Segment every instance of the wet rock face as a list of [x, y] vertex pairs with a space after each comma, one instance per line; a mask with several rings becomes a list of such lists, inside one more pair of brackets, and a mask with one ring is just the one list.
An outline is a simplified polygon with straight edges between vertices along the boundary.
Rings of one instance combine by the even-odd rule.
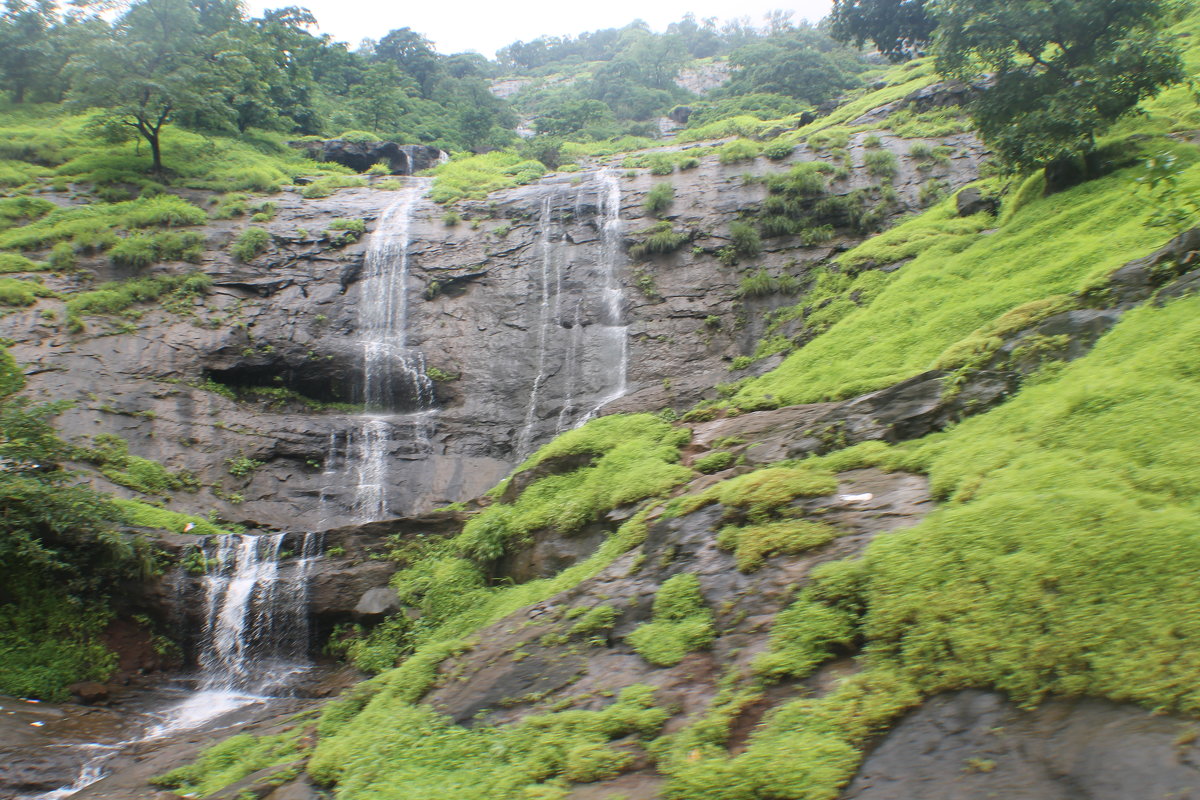
[[1194, 722], [1154, 715], [1138, 708], [1093, 700], [1049, 702], [1032, 711], [1021, 710], [996, 693], [971, 690], [934, 698], [900, 722], [868, 756], [844, 796], [844, 800], [895, 800], [920, 797], [924, 800], [971, 800], [988, 797], [1020, 798], [1024, 800], [1129, 800], [1133, 798], [1200, 798], [1200, 745], [1196, 740]]
[[[719, 384], [770, 369], [771, 358], [731, 374], [731, 359], [753, 352], [774, 309], [797, 301], [793, 295], [738, 299], [738, 285], [751, 269], [805, 278], [852, 239], [809, 248], [789, 237], [765, 240], [761, 254], [734, 267], [721, 265], [714, 253], [730, 244], [729, 223], [760, 205], [767, 189], [757, 179], [819, 156], [800, 146], [789, 160], [722, 165], [708, 147], [698, 147], [700, 166], [668, 177], [611, 169], [620, 197], [620, 229], [613, 249], [606, 244], [607, 190], [594, 172], [555, 176], [456, 207], [463, 221], [449, 225], [442, 207], [422, 201], [411, 216], [407, 345], [420, 351], [433, 377], [434, 398], [426, 420], [398, 425], [385, 456], [390, 472], [386, 512], [399, 518], [478, 496], [498, 482], [529, 452], [594, 412], [686, 410]], [[64, 435], [82, 444], [104, 432], [128, 439], [131, 452], [195, 474], [201, 490], [173, 493], [171, 508], [204, 515], [215, 509], [226, 520], [293, 530], [320, 529], [362, 521], [353, 514], [360, 425], [353, 409], [329, 404], [358, 402], [364, 366], [357, 310], [363, 299], [362, 266], [369, 238], [349, 242], [327, 230], [335, 218], [363, 219], [369, 236], [399, 193], [363, 188], [312, 201], [290, 192], [277, 196], [269, 249], [246, 265], [235, 262], [225, 249], [246, 220], [211, 221], [201, 269], [213, 278], [212, 290], [178, 315], [148, 304], [134, 323], [92, 319], [85, 334], [73, 334], [40, 318], [38, 308], [15, 311], [0, 321], [0, 334], [15, 339], [14, 355], [27, 365], [32, 393], [77, 404], [57, 418]], [[980, 147], [968, 135], [945, 138], [959, 153], [947, 164], [919, 165], [908, 156], [909, 143], [884, 133], [883, 144], [899, 158], [897, 214], [917, 208], [921, 184], [936, 178], [953, 190], [974, 178]], [[664, 181], [674, 185], [677, 200], [661, 215], [691, 241], [673, 253], [632, 260], [627, 251], [655, 222], [642, 207], [647, 191]], [[98, 256], [80, 264], [100, 281], [128, 277]], [[612, 357], [614, 318], [625, 328], [623, 388]], [[856, 171], [837, 191], [846, 192], [878, 182]], [[862, 162], [864, 134], [856, 134], [848, 149], [854, 164]], [[79, 277], [47, 277], [51, 288], [71, 289]], [[95, 486], [122, 495], [133, 494], [96, 476]], [[618, 292], [607, 290], [605, 264], [612, 264]], [[250, 471], [229, 472], [242, 458], [260, 463]], [[184, 273], [198, 267], [176, 264], [157, 268]]]

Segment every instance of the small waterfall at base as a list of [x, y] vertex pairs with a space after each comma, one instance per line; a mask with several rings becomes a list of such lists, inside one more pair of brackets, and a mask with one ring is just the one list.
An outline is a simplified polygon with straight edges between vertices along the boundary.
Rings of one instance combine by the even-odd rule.
[[[290, 680], [308, 668], [309, 629], [307, 590], [312, 563], [322, 554], [323, 536], [317, 532], [297, 535], [280, 533], [268, 535], [225, 534], [205, 543], [204, 554], [210, 568], [204, 577], [205, 619], [197, 661], [200, 668], [198, 691], [167, 713], [163, 722], [149, 731], [147, 739], [195, 727], [226, 712], [262, 700], [287, 689]], [[296, 558], [284, 560], [280, 556], [289, 536], [297, 545]]]
[[332, 445], [325, 472], [334, 485], [330, 494], [353, 481], [353, 497], [349, 504], [352, 517], [362, 523], [389, 517], [389, 461], [398, 442], [407, 441], [416, 453], [428, 453], [432, 448], [434, 384], [427, 375], [424, 354], [407, 342], [409, 254], [413, 216], [431, 186], [430, 178], [409, 178], [397, 201], [383, 212], [368, 244], [357, 312], [363, 379], [360, 395], [366, 409], [346, 434], [341, 448]]
[[[279, 696], [294, 678], [309, 668], [308, 584], [312, 566], [323, 552], [323, 533], [292, 534], [282, 533], [268, 535], [225, 534], [203, 541], [202, 552], [209, 567], [203, 579], [205, 621], [200, 641], [198, 686], [187, 698], [158, 715], [159, 721], [128, 741], [69, 745], [83, 751], [79, 775], [73, 783], [30, 800], [62, 800], [105, 778], [107, 761], [134, 745], [197, 729], [226, 713]], [[294, 558], [284, 558], [286, 545], [295, 548]]]

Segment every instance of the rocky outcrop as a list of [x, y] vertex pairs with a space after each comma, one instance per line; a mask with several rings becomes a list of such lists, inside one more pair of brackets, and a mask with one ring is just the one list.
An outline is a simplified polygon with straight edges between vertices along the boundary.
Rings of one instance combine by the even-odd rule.
[[[932, 507], [927, 480], [922, 476], [865, 469], [842, 473], [834, 495], [797, 500], [792, 511], [836, 526], [842, 535], [826, 546], [804, 554], [772, 558], [760, 569], [749, 574], [738, 571], [731, 553], [716, 547], [716, 533], [722, 526], [725, 509], [715, 504], [681, 517], [651, 521], [646, 542], [591, 579], [480, 631], [475, 648], [441, 664], [442, 681], [425, 699], [461, 723], [506, 722], [572, 697], [578, 707], [601, 707], [607, 696], [629, 685], [643, 683], [657, 687], [661, 704], [678, 708], [681, 717], [702, 711], [714, 695], [719, 674], [736, 666], [746, 667], [764, 649], [773, 616], [788, 604], [816, 565], [857, 555], [876, 536], [917, 523]], [[691, 654], [674, 667], [656, 667], [641, 659], [624, 640], [635, 627], [649, 618], [655, 591], [668, 577], [685, 572], [697, 575], [707, 604], [715, 611], [717, 636], [712, 649]], [[612, 628], [593, 640], [570, 633], [580, 611], [606, 604], [620, 612]], [[455, 680], [469, 674], [470, 681]]]
[[412, 175], [435, 166], [447, 155], [438, 148], [427, 145], [404, 145], [387, 141], [354, 141], [339, 139], [290, 142], [292, 146], [305, 150], [309, 157], [316, 161], [337, 163], [363, 173], [376, 164], [386, 164], [392, 175]]
[[997, 693], [972, 690], [934, 698], [903, 719], [869, 754], [843, 800], [893, 800], [919, 797], [923, 800], [965, 800], [988, 797], [1009, 797], [1024, 800], [1128, 800], [1132, 798], [1194, 798], [1200, 782], [1200, 748], [1194, 722], [1152, 714], [1142, 709], [1095, 700], [1053, 700], [1033, 710], [1020, 709]]
[[[619, 184], [622, 239], [615, 266], [627, 352], [623, 396], [613, 401], [618, 376], [597, 353], [613, 306], [599, 274], [607, 188], [595, 172], [556, 175], [455, 207], [462, 222], [448, 225], [443, 208], [424, 201], [412, 215], [408, 293], [408, 345], [420, 351], [436, 380], [428, 415], [401, 425], [390, 443], [388, 514], [408, 516], [482, 495], [535, 447], [594, 412], [686, 410], [724, 381], [769, 369], [770, 359], [731, 376], [732, 359], [753, 352], [773, 310], [796, 301], [792, 294], [739, 298], [740, 281], [758, 268], [804, 282], [814, 269], [858, 240], [844, 233], [828, 244], [811, 247], [792, 237], [767, 239], [758, 255], [727, 267], [715, 255], [732, 242], [728, 224], [742, 215], [753, 217], [767, 192], [760, 179], [790, 168], [793, 162], [829, 157], [799, 146], [787, 160], [721, 164], [712, 148], [696, 144], [699, 167], [667, 177], [611, 166], [608, 174]], [[196, 475], [199, 491], [173, 493], [171, 508], [204, 515], [212, 511], [233, 522], [295, 530], [325, 528], [354, 523], [354, 451], [361, 422], [352, 409], [330, 403], [355, 403], [364, 363], [357, 332], [363, 258], [370, 240], [327, 233], [334, 219], [362, 219], [370, 233], [397, 193], [365, 188], [343, 190], [325, 199], [305, 199], [296, 191], [278, 195], [268, 251], [243, 265], [225, 251], [246, 220], [213, 221], [206, 227], [207, 247], [200, 265], [164, 265], [162, 271], [201, 269], [213, 277], [213, 290], [175, 314], [147, 305], [134, 321], [91, 320], [84, 334], [73, 334], [40, 318], [41, 305], [0, 319], [0, 333], [15, 340], [15, 357], [29, 365], [31, 392], [77, 403], [58, 418], [63, 433], [80, 444], [103, 432], [128, 439], [131, 452]], [[922, 164], [908, 156], [910, 143], [884, 132], [883, 145], [898, 157], [896, 214], [919, 208], [921, 185], [934, 178], [955, 189], [974, 179], [981, 147], [966, 134], [943, 139], [957, 154], [946, 163]], [[674, 252], [631, 260], [626, 249], [656, 222], [642, 207], [648, 190], [667, 181], [681, 199], [661, 215], [691, 241]], [[80, 266], [100, 280], [127, 277], [104, 259], [83, 257]], [[833, 189], [841, 195], [879, 181], [857, 170]], [[847, 147], [852, 164], [862, 162], [866, 133], [858, 133]], [[76, 288], [80, 276], [48, 277], [50, 288]], [[97, 476], [95, 486], [120, 494], [134, 494]], [[260, 464], [230, 475], [240, 458]]]

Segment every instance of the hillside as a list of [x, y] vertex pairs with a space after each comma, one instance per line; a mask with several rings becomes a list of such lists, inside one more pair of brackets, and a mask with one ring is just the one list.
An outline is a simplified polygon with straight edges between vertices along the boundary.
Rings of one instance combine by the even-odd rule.
[[[859, 54], [858, 87], [822, 109], [815, 102], [755, 115], [729, 105], [663, 139], [631, 138], [616, 114], [592, 135], [549, 130], [520, 147], [453, 156], [418, 177], [315, 161], [280, 133], [202, 135], [181, 126], [163, 130], [164, 181], [149, 173], [143, 145], [89, 137], [88, 117], [52, 103], [15, 105], [0, 116], [0, 288], [8, 540], [0, 553], [0, 692], [62, 702], [84, 681], [110, 683], [118, 717], [185, 663], [202, 668], [228, 543], [271, 539], [273, 569], [304, 586], [305, 653], [339, 674], [291, 687], [304, 697], [205, 732], [136, 740], [76, 797], [719, 799], [1184, 796], [1197, 785], [1198, 522], [1200, 283], [1200, 113], [1189, 83], [1177, 83], [1118, 120], [1072, 168], [1008, 169], [970, 127], [972, 87], [939, 78], [932, 57], [869, 70]], [[516, 110], [544, 120], [552, 92], [591, 86], [622, 51], [603, 38], [584, 38], [508, 54]], [[91, 741], [51, 726], [0, 741], [27, 773], [0, 786], [17, 797], [55, 787], [64, 765], [29, 755], [49, 743]], [[1200, 75], [1200, 15], [1176, 16], [1162, 39], [1180, 44], [1187, 74]]]

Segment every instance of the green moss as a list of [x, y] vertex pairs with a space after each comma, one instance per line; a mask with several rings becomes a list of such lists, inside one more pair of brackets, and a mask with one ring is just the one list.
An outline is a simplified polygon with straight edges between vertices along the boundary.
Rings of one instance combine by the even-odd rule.
[[716, 153], [721, 164], [731, 164], [754, 159], [761, 153], [761, 146], [749, 139], [739, 138], [718, 147]]
[[566, 536], [596, 519], [602, 511], [651, 497], [687, 480], [692, 472], [678, 463], [680, 446], [685, 443], [690, 432], [674, 427], [652, 415], [612, 415], [594, 420], [557, 438], [529, 459], [518, 471], [527, 470], [550, 458], [582, 454], [596, 456], [593, 464], [566, 474], [546, 476], [530, 485], [513, 504], [495, 504], [469, 520], [457, 542], [460, 553], [481, 561], [495, 559], [536, 530], [550, 528]]
[[80, 449], [79, 458], [99, 467], [102, 474], [115, 483], [145, 494], [168, 495], [177, 490], [195, 491], [198, 487], [197, 479], [189, 473], [169, 471], [158, 462], [129, 454], [126, 440], [111, 434], [100, 434], [94, 437], [92, 447]]
[[160, 275], [127, 281], [102, 284], [94, 290], [73, 295], [66, 303], [67, 324], [76, 329], [82, 328], [82, 316], [88, 314], [113, 314], [123, 312], [140, 303], [164, 299], [180, 303], [204, 293], [211, 284], [211, 278], [201, 272], [188, 275]]
[[47, 265], [43, 263], [35, 262], [23, 256], [12, 253], [0, 253], [0, 273], [12, 273], [42, 271], [46, 269]]
[[481, 726], [469, 729], [453, 725], [449, 719], [427, 708], [410, 704], [384, 687], [371, 697], [350, 726], [342, 727], [335, 736], [322, 738], [308, 766], [309, 772], [319, 784], [336, 784], [339, 798], [389, 797], [393, 800], [423, 800], [434, 796], [451, 800], [475, 800], [481, 797], [511, 798], [560, 797], [568, 781], [588, 782], [613, 777], [628, 768], [630, 754], [612, 749], [608, 744], [619, 738], [645, 739], [656, 733], [669, 714], [653, 705], [653, 689], [636, 685], [623, 690], [616, 702], [598, 711], [571, 710], [527, 717], [516, 725], [503, 728]]
[[715, 637], [712, 614], [705, 603], [697, 577], [689, 573], [681, 573], [670, 578], [662, 584], [655, 596], [652, 620], [637, 627], [628, 638], [629, 643], [646, 661], [659, 666], [669, 666], [679, 663], [687, 653], [707, 647]]
[[734, 551], [738, 567], [742, 572], [752, 572], [759, 568], [767, 558], [777, 555], [800, 553], [827, 543], [836, 537], [838, 531], [830, 526], [805, 520], [781, 520], [740, 526], [726, 526], [718, 533], [717, 542], [722, 549]]
[[120, 203], [93, 203], [88, 205], [57, 209], [31, 223], [0, 233], [0, 248], [25, 250], [48, 246], [61, 241], [73, 241], [90, 246], [103, 241], [106, 234], [110, 237], [108, 243], [115, 242], [114, 232], [120, 230], [189, 226], [202, 224], [208, 217], [203, 210], [174, 195], [159, 195]]
[[119, 498], [114, 498], [113, 502], [120, 508], [132, 525], [166, 531], [177, 534], [185, 532], [199, 536], [205, 536], [226, 534], [230, 532], [200, 517], [179, 513], [138, 501]]
[[175, 769], [150, 781], [155, 785], [198, 796], [206, 796], [259, 770], [295, 761], [302, 753], [299, 737], [302, 730], [298, 727], [286, 733], [259, 737], [247, 733], [233, 736], [205, 749], [195, 762]]
[[713, 451], [697, 459], [693, 463], [693, 468], [702, 473], [707, 474], [711, 474], [722, 471], [733, 464], [735, 457], [733, 453], [726, 451]]
[[578, 618], [568, 631], [568, 636], [591, 636], [611, 629], [620, 615], [617, 609], [609, 605], [600, 605], [588, 610]]
[[307, 199], [317, 199], [332, 196], [338, 189], [349, 188], [359, 188], [367, 186], [367, 179], [361, 176], [343, 175], [332, 175], [319, 178], [306, 185], [301, 191], [302, 196]]
[[800, 464], [793, 466], [775, 466], [761, 469], [720, 482], [698, 493], [683, 496], [671, 501], [665, 513], [670, 516], [686, 515], [707, 505], [718, 503], [726, 507], [732, 513], [742, 514], [754, 522], [766, 521], [778, 510], [798, 497], [820, 496], [836, 492], [837, 480], [831, 472], [819, 465]]

